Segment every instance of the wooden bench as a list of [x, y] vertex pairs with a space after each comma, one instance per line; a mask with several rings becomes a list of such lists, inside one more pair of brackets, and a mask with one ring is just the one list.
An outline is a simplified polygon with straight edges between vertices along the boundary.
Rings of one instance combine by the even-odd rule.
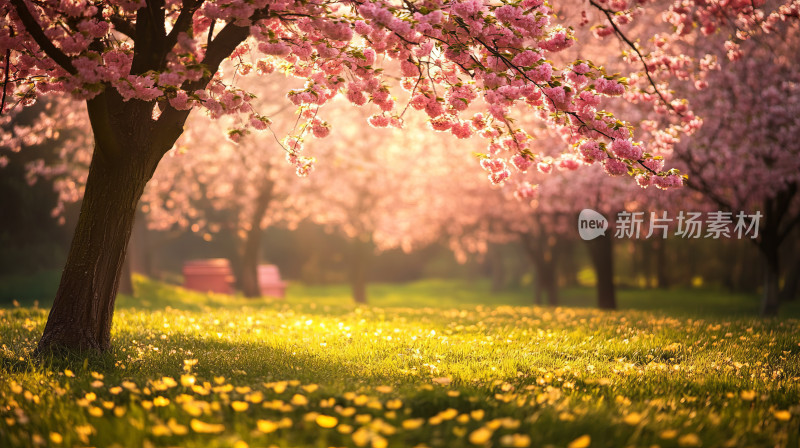
[[279, 270], [276, 265], [258, 265], [258, 279], [260, 291], [262, 296], [267, 296], [279, 298], [284, 298], [287, 283], [281, 280]]
[[185, 262], [183, 268], [184, 288], [197, 291], [206, 292], [212, 292], [226, 294], [233, 294], [234, 290], [233, 285], [235, 279], [232, 273], [231, 265], [228, 259], [219, 258], [217, 259], [210, 259], [192, 260]]

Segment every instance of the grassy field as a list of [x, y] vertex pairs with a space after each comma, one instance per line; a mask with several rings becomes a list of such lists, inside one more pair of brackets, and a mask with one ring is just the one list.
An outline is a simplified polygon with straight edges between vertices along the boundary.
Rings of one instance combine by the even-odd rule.
[[0, 309], [0, 447], [55, 446], [325, 447], [329, 446], [548, 447], [695, 447], [800, 446], [800, 324], [792, 307], [782, 319], [764, 320], [746, 316], [757, 307], [752, 297], [733, 297], [694, 291], [621, 291], [619, 312], [601, 312], [588, 308], [585, 290], [565, 291], [565, 302], [576, 307], [548, 308], [524, 306], [528, 294], [512, 293], [490, 297], [485, 284], [461, 285], [450, 282], [426, 282], [402, 286], [377, 286], [371, 290], [374, 305], [356, 308], [346, 298], [345, 289], [295, 286], [286, 301], [199, 294], [138, 278], [138, 298], [120, 297], [113, 331], [114, 349], [107, 354], [31, 361], [30, 354], [42, 330], [47, 312], [31, 306]]

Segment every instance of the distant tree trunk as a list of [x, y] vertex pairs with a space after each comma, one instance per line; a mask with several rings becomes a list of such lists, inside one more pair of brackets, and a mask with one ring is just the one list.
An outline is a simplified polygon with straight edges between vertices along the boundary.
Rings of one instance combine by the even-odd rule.
[[120, 276], [120, 282], [119, 286], [118, 293], [132, 296], [134, 295], [134, 291], [132, 279], [132, 269], [130, 257], [130, 253], [126, 257], [124, 262]]
[[544, 305], [544, 291], [543, 284], [541, 280], [541, 276], [538, 270], [535, 262], [533, 262], [533, 274], [534, 276], [533, 283], [534, 303], [537, 305]]
[[520, 234], [527, 253], [533, 264], [536, 276], [535, 287], [535, 300], [537, 304], [543, 303], [542, 296], [546, 294], [548, 306], [556, 306], [558, 303], [558, 290], [556, 266], [557, 262], [556, 258], [555, 241], [541, 235], [534, 235], [531, 233]]
[[656, 274], [656, 287], [662, 289], [667, 289], [671, 286], [668, 274], [668, 262], [667, 245], [666, 240], [662, 239], [654, 241], [655, 250]]
[[763, 293], [760, 311], [762, 316], [775, 316], [778, 312], [780, 301], [779, 276], [779, 257], [776, 249], [767, 247], [762, 249], [762, 258], [764, 266], [764, 280]]
[[614, 280], [613, 252], [612, 238], [607, 235], [603, 235], [587, 242], [591, 258], [596, 275], [597, 281], [596, 285], [598, 305], [600, 309], [617, 309]]
[[[785, 264], [786, 270], [783, 276], [784, 280], [784, 284], [780, 294], [780, 302], [783, 303], [796, 300], [800, 286], [800, 232], [796, 232], [789, 241], [784, 244], [785, 248], [784, 253], [788, 259]], [[790, 239], [787, 236], [786, 240]]]
[[141, 209], [137, 208], [134, 226], [132, 230], [131, 238], [129, 243], [128, 256], [130, 263], [130, 271], [133, 273], [140, 273], [150, 277], [154, 276], [149, 248], [147, 223], [147, 219], [144, 213]]
[[239, 279], [240, 287], [244, 296], [249, 298], [260, 297], [261, 293], [258, 278], [258, 267], [260, 260], [261, 244], [264, 231], [261, 227], [261, 223], [268, 209], [273, 197], [273, 193], [274, 183], [267, 180], [260, 190], [244, 241], [242, 242], [240, 252], [240, 274]]
[[[765, 223], [761, 231], [760, 239], [757, 243], [760, 250], [764, 276], [763, 281], [762, 302], [761, 300], [760, 312], [762, 316], [773, 316], [777, 315], [780, 303], [780, 264], [778, 230], [777, 222], [772, 220], [772, 216], [768, 212]], [[771, 206], [767, 205], [766, 210], [770, 210]]]
[[782, 302], [787, 302], [796, 300], [798, 294], [798, 290], [800, 286], [800, 257], [796, 251], [791, 254], [793, 258], [789, 265], [785, 275], [785, 281], [780, 300]]
[[635, 240], [634, 246], [638, 246], [639, 259], [642, 266], [644, 281], [644, 288], [653, 288], [655, 285], [655, 278], [656, 276], [654, 271], [655, 263], [653, 262], [655, 257], [655, 249], [652, 241], [644, 240]]
[[517, 256], [514, 256], [513, 261], [512, 268], [510, 273], [509, 284], [514, 288], [518, 289], [522, 287], [524, 280], [525, 276], [529, 273], [529, 263], [525, 260]]
[[503, 290], [505, 285], [505, 279], [506, 275], [504, 263], [504, 259], [501, 246], [495, 245], [491, 245], [487, 259], [490, 268], [491, 278], [491, 291], [495, 293]]
[[573, 239], [564, 237], [559, 237], [557, 241], [555, 250], [558, 254], [561, 272], [563, 273], [563, 282], [564, 286], [574, 286], [578, 283], [577, 278], [578, 271], [575, 254], [575, 242]]
[[741, 266], [738, 245], [739, 241], [726, 241], [721, 243], [723, 255], [727, 261], [726, 265], [727, 269], [723, 274], [722, 281], [725, 288], [731, 292], [736, 292], [741, 290], [741, 280], [740, 276], [741, 272]]
[[371, 242], [369, 238], [364, 240], [357, 238], [352, 243], [351, 271], [350, 274], [352, 295], [355, 302], [361, 304], [367, 304], [367, 297], [366, 288], [368, 260], [371, 249]]
[[553, 251], [547, 251], [544, 256], [542, 262], [538, 264], [544, 291], [546, 292], [548, 304], [550, 306], [557, 306], [559, 301], [558, 292], [559, 292], [554, 257]]
[[796, 189], [782, 192], [775, 197], [766, 199], [764, 203], [764, 222], [759, 231], [759, 238], [756, 242], [760, 251], [764, 271], [763, 292], [760, 310], [762, 316], [773, 316], [777, 315], [780, 303], [781, 294], [780, 289], [780, 276], [781, 272], [780, 257], [780, 245], [785, 236], [790, 232], [791, 228], [787, 229], [782, 233], [780, 227], [781, 220], [785, 217], [791, 203], [791, 199], [796, 191]]

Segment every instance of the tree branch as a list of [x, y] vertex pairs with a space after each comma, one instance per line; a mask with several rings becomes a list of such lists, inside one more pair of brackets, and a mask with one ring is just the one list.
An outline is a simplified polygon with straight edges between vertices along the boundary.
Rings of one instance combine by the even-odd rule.
[[[10, 73], [10, 66], [11, 50], [10, 48], [6, 50], [5, 59], [5, 63], [3, 83], [2, 101], [0, 103], [0, 114], [1, 116], [4, 112], [6, 102], [7, 89]], [[14, 31], [12, 27], [9, 27], [10, 36], [14, 37]]]
[[162, 63], [165, 59], [166, 53], [164, 46], [166, 35], [164, 22], [165, 16], [163, 0], [147, 1], [147, 6], [138, 10], [136, 15], [134, 55], [130, 74], [140, 75], [150, 70], [160, 70]]
[[47, 38], [38, 22], [33, 16], [23, 0], [10, 0], [23, 24], [26, 30], [33, 38], [39, 46], [41, 50], [57, 64], [70, 74], [76, 75], [77, 71], [73, 65], [71, 59], [59, 49]]
[[114, 165], [118, 164], [121, 156], [121, 149], [113, 129], [110, 123], [107, 101], [107, 91], [110, 86], [107, 86], [107, 90], [87, 101], [87, 110], [94, 136], [95, 144], [95, 151], [100, 153], [106, 160], [109, 164]]
[[199, 7], [203, 4], [204, 0], [183, 0], [182, 5], [183, 5], [180, 13], [172, 29], [166, 38], [166, 43], [165, 47], [169, 53], [177, 42], [178, 37], [180, 33], [187, 30], [192, 25], [192, 17]]
[[116, 15], [110, 17], [111, 24], [115, 27], [113, 28], [127, 37], [135, 41], [135, 37], [136, 31], [134, 26], [129, 22], [123, 18]]
[[642, 54], [633, 42], [623, 33], [619, 27], [613, 20], [612, 12], [604, 8], [594, 0], [590, 0], [590, 4], [603, 12], [619, 38], [636, 53], [643, 66], [645, 74], [650, 84], [659, 98], [663, 103], [667, 107], [679, 116], [684, 116], [676, 110], [664, 97], [653, 79]]
[[185, 90], [192, 91], [199, 89], [204, 88], [218, 70], [220, 65], [236, 48], [240, 44], [249, 36], [249, 27], [242, 27], [230, 22], [220, 31], [210, 44], [207, 49], [203, 62], [209, 72], [206, 76], [185, 86]]

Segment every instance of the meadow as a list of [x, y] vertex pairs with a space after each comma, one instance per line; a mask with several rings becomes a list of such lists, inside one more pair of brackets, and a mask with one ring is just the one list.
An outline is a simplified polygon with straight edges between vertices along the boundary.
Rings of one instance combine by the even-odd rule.
[[371, 289], [372, 305], [354, 306], [343, 288], [292, 286], [288, 299], [255, 299], [196, 293], [138, 277], [136, 282], [138, 297], [120, 296], [112, 332], [114, 347], [109, 353], [38, 359], [30, 357], [44, 324], [47, 311], [26, 301], [0, 309], [0, 447], [79, 446], [130, 447], [171, 446], [204, 447], [414, 447], [697, 447], [800, 446], [800, 321], [795, 303], [777, 320], [752, 317], [758, 301], [751, 297], [699, 291], [620, 291], [620, 311], [603, 312], [587, 307], [587, 290], [565, 291], [563, 308], [528, 306], [530, 293], [504, 293], [492, 296], [487, 285], [429, 281], [405, 285], [378, 285]]

